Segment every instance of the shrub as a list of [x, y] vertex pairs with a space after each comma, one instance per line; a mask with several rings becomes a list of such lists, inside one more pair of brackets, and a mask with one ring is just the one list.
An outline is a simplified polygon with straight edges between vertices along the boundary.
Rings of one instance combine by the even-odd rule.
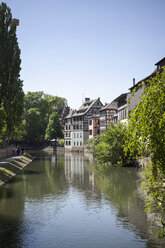
[[118, 164], [127, 165], [131, 163], [132, 165], [133, 161], [131, 157], [130, 159], [128, 155], [125, 155], [124, 148], [123, 149], [125, 142], [124, 140], [127, 127], [126, 125], [119, 122], [120, 123], [115, 124], [111, 123], [106, 132], [102, 134], [97, 138], [95, 139], [93, 149], [94, 156], [101, 162], [105, 163], [106, 162], [110, 162], [114, 165]]

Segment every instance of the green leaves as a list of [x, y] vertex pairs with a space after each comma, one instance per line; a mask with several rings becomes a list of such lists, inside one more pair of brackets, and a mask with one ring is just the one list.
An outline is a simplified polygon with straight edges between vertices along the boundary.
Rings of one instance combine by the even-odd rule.
[[94, 141], [93, 152], [96, 158], [101, 162], [110, 162], [114, 165], [120, 164], [125, 165], [132, 163], [132, 159], [128, 159], [128, 154], [125, 154], [124, 149], [124, 138], [127, 131], [127, 127], [125, 124], [119, 123], [115, 124], [111, 123], [106, 132], [102, 134]]
[[5, 128], [0, 130], [0, 134], [3, 139], [5, 136], [11, 139], [15, 137], [15, 130], [19, 125], [21, 120], [21, 116], [23, 111], [23, 100], [24, 94], [22, 88], [22, 82], [20, 79], [20, 70], [21, 70], [20, 66], [21, 62], [20, 57], [20, 51], [17, 40], [16, 33], [16, 24], [12, 20], [12, 15], [10, 10], [5, 3], [1, 3], [0, 8], [0, 107], [4, 106], [2, 107], [5, 113], [6, 119], [5, 117], [4, 127], [6, 126], [6, 131], [1, 132]]
[[49, 121], [46, 131], [45, 135], [45, 139], [48, 140], [60, 138], [63, 138], [63, 135], [61, 122], [59, 118], [59, 116], [57, 112], [53, 112], [50, 117], [49, 120]]
[[[32, 143], [37, 140], [38, 141], [44, 141], [45, 137], [49, 139], [48, 137], [52, 136], [54, 129], [51, 132], [51, 128], [53, 128], [53, 122], [54, 122], [52, 113], [56, 112], [60, 112], [66, 105], [67, 104], [66, 99], [57, 96], [53, 96], [45, 94], [41, 91], [37, 91], [39, 92], [29, 92], [25, 95], [24, 102], [24, 114], [23, 116], [25, 120], [25, 132], [24, 139]], [[59, 125], [60, 129], [61, 127], [61, 122]], [[54, 136], [52, 139], [55, 138]], [[58, 118], [59, 120], [59, 115]], [[48, 127], [49, 124], [49, 129]]]
[[145, 88], [141, 96], [141, 100], [133, 111], [129, 114], [128, 121], [128, 129], [125, 138], [125, 144], [124, 151], [127, 153], [129, 149], [131, 155], [134, 155], [136, 150], [138, 152], [138, 156], [145, 156], [150, 155], [151, 159], [151, 163], [148, 163], [145, 170], [143, 174], [144, 177], [143, 186], [147, 194], [146, 207], [147, 211], [155, 212], [159, 212], [160, 215], [165, 215], [165, 188], [164, 184], [165, 178], [165, 73], [164, 68], [161, 73], [158, 72], [155, 77], [146, 82]]

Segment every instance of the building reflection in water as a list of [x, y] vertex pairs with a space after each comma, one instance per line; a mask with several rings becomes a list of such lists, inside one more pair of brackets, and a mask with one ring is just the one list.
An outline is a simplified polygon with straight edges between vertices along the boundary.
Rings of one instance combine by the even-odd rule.
[[[86, 169], [84, 165], [84, 154], [65, 153], [65, 176], [67, 183], [68, 183], [75, 186], [82, 186], [86, 184], [90, 185], [93, 189], [94, 187], [94, 172], [91, 172], [91, 173], [87, 170]], [[88, 159], [86, 158], [85, 158], [86, 160]]]

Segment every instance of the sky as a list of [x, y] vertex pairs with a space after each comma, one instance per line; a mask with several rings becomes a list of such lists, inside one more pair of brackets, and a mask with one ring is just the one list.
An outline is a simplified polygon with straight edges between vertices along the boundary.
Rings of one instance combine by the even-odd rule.
[[17, 36], [21, 53], [21, 78], [23, 81], [25, 94], [29, 91], [43, 91], [47, 94], [55, 95], [66, 98], [70, 107], [77, 110], [86, 96], [92, 99], [100, 98], [103, 104], [110, 102], [122, 93], [129, 92], [134, 77], [137, 82], [149, 75], [155, 68], [155, 63], [165, 57], [165, 0], [8, 0], [4, 1], [11, 8], [12, 16], [20, 20], [20, 24], [17, 29]]

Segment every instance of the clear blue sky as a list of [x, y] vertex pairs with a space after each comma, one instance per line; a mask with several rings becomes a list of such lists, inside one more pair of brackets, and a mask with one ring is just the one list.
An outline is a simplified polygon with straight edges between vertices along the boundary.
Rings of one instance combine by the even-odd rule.
[[83, 97], [89, 97], [93, 99], [100, 97], [103, 103], [111, 101], [122, 93], [127, 92], [132, 83], [132, 78], [135, 77], [136, 82], [149, 75], [155, 68], [155, 63], [165, 57], [165, 0], [6, 0], [7, 5], [11, 8], [13, 16], [21, 21], [17, 31], [17, 35], [21, 52], [22, 66], [21, 77], [24, 82], [24, 91], [43, 91], [49, 94], [65, 97], [68, 101], [68, 105], [73, 108], [77, 108], [81, 105]]

